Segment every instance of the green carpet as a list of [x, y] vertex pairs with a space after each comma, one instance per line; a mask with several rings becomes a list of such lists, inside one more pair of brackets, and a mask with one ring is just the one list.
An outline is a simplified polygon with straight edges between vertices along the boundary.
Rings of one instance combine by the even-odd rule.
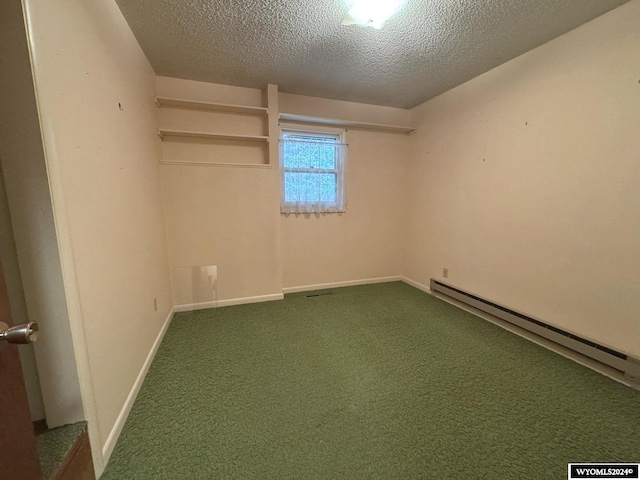
[[176, 314], [148, 374], [102, 479], [409, 479], [566, 479], [568, 462], [640, 462], [640, 393], [620, 384], [401, 282], [335, 289], [332, 295], [307, 298], [305, 293], [289, 295], [282, 301]]
[[76, 440], [86, 429], [86, 423], [84, 421], [44, 431], [37, 435], [37, 446], [39, 458], [44, 479], [50, 478], [60, 466], [67, 454], [73, 446]]

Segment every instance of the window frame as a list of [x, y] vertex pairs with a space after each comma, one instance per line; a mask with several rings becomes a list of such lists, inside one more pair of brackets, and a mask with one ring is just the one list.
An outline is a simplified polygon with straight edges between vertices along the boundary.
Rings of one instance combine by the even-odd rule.
[[[337, 143], [341, 145], [343, 149], [342, 154], [335, 157], [335, 169], [299, 168], [284, 168], [285, 159], [280, 148], [280, 177], [281, 199], [281, 214], [328, 213], [344, 213], [346, 209], [346, 190], [345, 186], [347, 145], [346, 136], [347, 130], [345, 129], [320, 126], [315, 125], [281, 124], [280, 129], [279, 140], [283, 141], [286, 136], [290, 134], [313, 137], [320, 137], [337, 138]], [[286, 202], [285, 181], [285, 174], [288, 172], [314, 174], [336, 174], [336, 202], [324, 202], [330, 210], [325, 210], [309, 212], [295, 212], [283, 211], [288, 207], [292, 207], [297, 204], [293, 202]]]

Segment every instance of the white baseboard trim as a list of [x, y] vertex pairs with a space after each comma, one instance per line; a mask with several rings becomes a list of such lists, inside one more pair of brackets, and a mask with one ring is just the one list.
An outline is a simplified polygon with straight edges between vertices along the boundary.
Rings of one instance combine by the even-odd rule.
[[403, 276], [401, 279], [404, 282], [412, 286], [429, 294], [432, 294], [430, 287], [427, 286], [415, 281]]
[[211, 308], [214, 308], [218, 306], [218, 301], [209, 301], [211, 302], [206, 302], [191, 304], [176, 305], [174, 308], [176, 313], [200, 310]]
[[307, 285], [295, 287], [289, 287], [283, 288], [283, 294], [295, 293], [326, 289], [362, 285], [400, 281], [404, 278], [400, 276], [390, 276], [388, 277], [379, 277], [375, 278], [354, 280], [311, 285]]
[[213, 308], [262, 302], [281, 300], [284, 298], [284, 294], [271, 294], [267, 295], [236, 298], [232, 299], [220, 300], [191, 304], [178, 305], [174, 307], [175, 312], [185, 312]]
[[108, 437], [102, 449], [102, 453], [104, 460], [104, 464], [106, 465], [114, 448], [127, 419], [135, 400], [153, 360], [162, 341], [174, 314], [174, 308], [172, 308], [164, 322], [160, 331], [157, 336], [151, 349], [139, 373]]

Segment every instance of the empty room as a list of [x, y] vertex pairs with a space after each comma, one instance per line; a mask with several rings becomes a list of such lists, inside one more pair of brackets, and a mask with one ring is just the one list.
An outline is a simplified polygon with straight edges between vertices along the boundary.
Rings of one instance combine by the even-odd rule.
[[127, 479], [640, 478], [640, 0], [100, 0], [5, 0], [0, 9], [0, 367], [5, 384], [1, 394], [0, 479]]

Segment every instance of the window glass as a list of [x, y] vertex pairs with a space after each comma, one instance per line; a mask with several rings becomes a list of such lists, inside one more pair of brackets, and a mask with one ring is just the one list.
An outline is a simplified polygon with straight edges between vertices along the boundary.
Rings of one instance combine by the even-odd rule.
[[285, 172], [285, 202], [294, 202], [298, 201], [305, 202], [309, 201], [314, 202], [328, 202], [335, 203], [337, 200], [337, 183], [336, 174], [317, 174], [301, 173]]
[[338, 139], [325, 137], [311, 137], [296, 135], [286, 135], [283, 152], [285, 168], [310, 168], [335, 169], [336, 151], [336, 145]]
[[286, 213], [316, 213], [339, 212], [344, 211], [344, 166], [346, 147], [344, 140], [344, 133], [304, 132], [282, 130], [280, 144], [281, 170], [281, 212]]

